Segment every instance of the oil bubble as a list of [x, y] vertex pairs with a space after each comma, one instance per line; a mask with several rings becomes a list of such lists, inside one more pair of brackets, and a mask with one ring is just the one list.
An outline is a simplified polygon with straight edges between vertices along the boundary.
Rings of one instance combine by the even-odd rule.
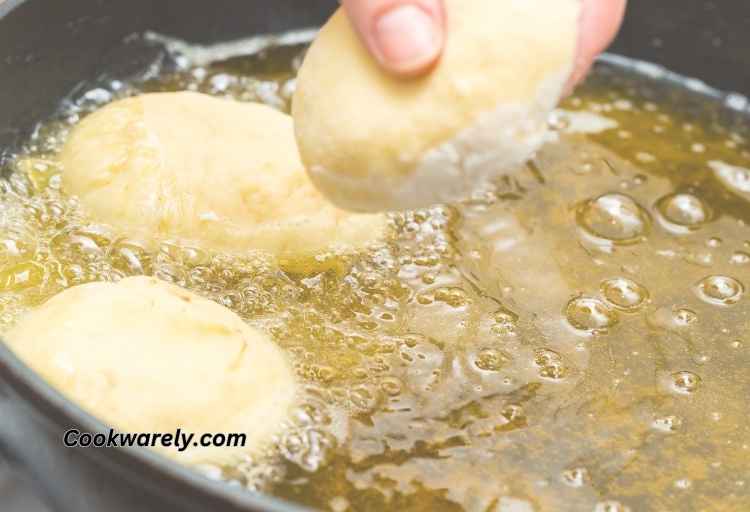
[[673, 391], [679, 394], [688, 395], [693, 394], [700, 386], [702, 381], [700, 377], [694, 373], [687, 371], [681, 371], [670, 375], [670, 386]]
[[663, 197], [656, 204], [656, 209], [665, 225], [673, 231], [688, 231], [697, 229], [709, 221], [711, 217], [711, 213], [708, 207], [703, 200], [691, 194], [685, 193], [678, 193]]
[[539, 349], [535, 351], [534, 363], [539, 369], [539, 373], [540, 377], [550, 380], [561, 380], [567, 377], [569, 373], [569, 369], [567, 368], [561, 355], [554, 351], [547, 349]]
[[375, 410], [380, 402], [381, 398], [379, 391], [363, 384], [363, 385], [358, 386], [348, 392], [349, 402], [357, 409], [364, 413], [371, 412]]
[[690, 325], [694, 323], [698, 320], [698, 315], [693, 311], [685, 308], [681, 308], [673, 311], [673, 319], [675, 324], [680, 327], [685, 327]]
[[330, 500], [329, 505], [333, 512], [346, 512], [347, 510], [351, 510], [350, 502], [345, 497], [341, 496], [337, 496]]
[[307, 471], [312, 472], [316, 471], [330, 460], [332, 448], [335, 446], [335, 438], [329, 433], [317, 428], [306, 428], [288, 432], [282, 439], [280, 443], [280, 450], [282, 455], [288, 460], [298, 465]]
[[403, 389], [403, 384], [398, 378], [394, 377], [386, 377], [381, 381], [380, 386], [381, 390], [388, 396], [393, 397], [400, 395]]
[[521, 405], [513, 404], [507, 404], [501, 411], [501, 416], [510, 424], [517, 424], [525, 422], [525, 413], [523, 408]]
[[729, 276], [716, 276], [710, 276], [701, 281], [695, 287], [696, 294], [703, 300], [711, 304], [722, 306], [729, 306], [738, 303], [741, 299], [745, 291], [743, 283]]
[[728, 189], [739, 196], [745, 199], [750, 198], [750, 169], [730, 165], [720, 161], [710, 161], [709, 166], [713, 171], [715, 177]]
[[100, 258], [104, 255], [104, 251], [110, 240], [103, 234], [93, 230], [83, 230], [79, 229], [68, 232], [64, 232], [59, 234], [53, 238], [50, 245], [52, 250], [59, 258], [68, 260], [91, 261]]
[[730, 259], [730, 264], [740, 266], [750, 264], [750, 254], [742, 251], [738, 251], [733, 253]]
[[681, 479], [676, 481], [675, 480], [674, 486], [679, 489], [684, 490], [688, 489], [692, 486], [692, 482], [688, 479]]
[[621, 502], [612, 500], [597, 503], [594, 509], [594, 512], [631, 512], [630, 507], [624, 506]]
[[571, 487], [578, 488], [582, 487], [588, 482], [589, 478], [588, 472], [586, 468], [580, 467], [572, 468], [564, 471], [562, 475], [562, 479], [565, 484]]
[[13, 238], [6, 238], [0, 241], [0, 263], [6, 264], [4, 263], [29, 259], [33, 256], [36, 248], [33, 244], [24, 240]]
[[18, 170], [26, 175], [37, 192], [41, 192], [48, 188], [57, 188], [58, 184], [56, 178], [59, 174], [61, 170], [59, 164], [50, 160], [38, 158], [23, 158], [17, 162]]
[[474, 363], [475, 366], [481, 370], [489, 372], [499, 372], [507, 363], [511, 361], [511, 357], [505, 352], [495, 349], [488, 348], [480, 351], [476, 356]]
[[568, 321], [576, 330], [591, 334], [601, 334], [605, 333], [616, 325], [619, 320], [617, 312], [598, 299], [585, 297], [578, 297], [569, 302], [565, 312]]
[[602, 294], [609, 303], [618, 308], [627, 311], [632, 311], [637, 309], [644, 305], [649, 297], [649, 293], [647, 289], [641, 285], [627, 278], [614, 278], [604, 282], [601, 287]]
[[518, 333], [518, 315], [503, 309], [497, 312], [493, 316], [493, 323], [490, 329], [495, 334], [502, 336], [516, 336]]
[[683, 421], [680, 417], [672, 415], [668, 415], [670, 416], [659, 417], [655, 419], [652, 423], [652, 427], [657, 430], [667, 433], [672, 433], [678, 431], [682, 426]]
[[290, 417], [294, 425], [298, 427], [311, 427], [317, 425], [326, 425], [331, 423], [332, 419], [328, 413], [317, 404], [309, 403], [303, 403], [292, 411]]
[[659, 308], [652, 312], [647, 316], [647, 320], [652, 326], [668, 330], [679, 330], [687, 328], [694, 324], [698, 321], [698, 316], [696, 312], [686, 308], [682, 308], [665, 306]]
[[114, 268], [123, 272], [127, 275], [142, 275], [151, 271], [151, 257], [145, 247], [139, 243], [125, 240], [121, 240], [115, 243], [111, 251], [110, 256]]
[[460, 288], [452, 287], [442, 287], [434, 291], [434, 300], [440, 302], [444, 303], [454, 308], [459, 308], [465, 306], [469, 301], [466, 291]]
[[36, 262], [25, 262], [0, 271], [0, 290], [7, 292], [10, 291], [20, 291], [42, 285], [45, 279], [45, 268]]
[[638, 242], [648, 231], [650, 223], [648, 213], [633, 199], [627, 195], [616, 193], [610, 193], [598, 197], [583, 204], [577, 211], [577, 221], [579, 226], [588, 234], [596, 238], [620, 244], [630, 244]]
[[693, 361], [697, 364], [700, 365], [704, 365], [710, 362], [712, 359], [711, 355], [708, 354], [698, 353], [692, 356]]

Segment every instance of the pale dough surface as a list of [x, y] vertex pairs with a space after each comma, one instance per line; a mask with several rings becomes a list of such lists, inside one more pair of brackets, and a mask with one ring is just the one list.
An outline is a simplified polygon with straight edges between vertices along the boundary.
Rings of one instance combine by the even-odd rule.
[[386, 227], [385, 217], [376, 215], [356, 215], [334, 208], [314, 187], [304, 171], [294, 139], [292, 121], [289, 116], [261, 104], [241, 103], [190, 92], [147, 94], [114, 102], [85, 118], [72, 132], [61, 153], [64, 190], [78, 196], [87, 212], [95, 219], [118, 227], [130, 235], [148, 240], [170, 238], [192, 241], [208, 249], [232, 253], [241, 253], [257, 250], [272, 254], [281, 261], [309, 258], [322, 254], [356, 251], [380, 239]]
[[173, 449], [161, 449], [162, 454], [184, 463], [216, 463], [263, 449], [282, 426], [296, 398], [297, 388], [294, 373], [284, 353], [264, 334], [248, 326], [229, 309], [175, 286], [153, 278], [135, 277], [115, 283], [91, 283], [67, 289], [24, 317], [5, 336], [14, 352], [54, 387], [92, 414], [119, 431], [142, 433], [174, 433], [177, 428], [193, 433], [247, 433], [247, 445], [243, 448], [192, 448], [180, 453]]
[[337, 12], [324, 28], [308, 52], [299, 75], [293, 109], [297, 139], [303, 162], [319, 188], [340, 206], [361, 211], [423, 207], [432, 203], [466, 198], [476, 187], [524, 162], [544, 141], [548, 116], [560, 98], [574, 65], [578, 35], [579, 0], [446, 0], [448, 26], [445, 53], [433, 72], [422, 78], [407, 80], [393, 77], [382, 70], [365, 49], [342, 11]]

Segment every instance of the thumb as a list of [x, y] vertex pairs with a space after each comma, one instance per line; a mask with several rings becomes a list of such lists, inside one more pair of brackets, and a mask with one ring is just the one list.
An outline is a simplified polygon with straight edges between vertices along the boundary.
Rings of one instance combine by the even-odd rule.
[[407, 76], [418, 75], [425, 71], [437, 61], [443, 49], [445, 40], [445, 14], [442, 0], [342, 0], [343, 6], [364, 43], [372, 54], [386, 70], [398, 75]]
[[[408, 76], [422, 74], [437, 61], [445, 45], [446, 31], [446, 18], [443, 0], [341, 0], [344, 8], [364, 43], [383, 68], [397, 75]], [[584, 78], [597, 55], [605, 49], [612, 40], [621, 24], [627, 0], [582, 0], [583, 8], [580, 23], [580, 34], [575, 69], [568, 85], [569, 91]]]
[[584, 0], [580, 23], [580, 29], [575, 69], [569, 83], [569, 90], [585, 78], [597, 56], [607, 48], [614, 38], [623, 20], [627, 3], [627, 0]]

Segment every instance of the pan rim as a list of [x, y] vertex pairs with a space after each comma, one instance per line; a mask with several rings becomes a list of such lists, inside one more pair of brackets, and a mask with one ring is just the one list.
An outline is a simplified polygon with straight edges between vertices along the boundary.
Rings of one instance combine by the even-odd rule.
[[[105, 450], [84, 450], [85, 458], [98, 465], [108, 465], [140, 488], [154, 481], [154, 491], [164, 490], [164, 478], [169, 479], [172, 489], [170, 494], [179, 500], [179, 491], [200, 492], [203, 498], [214, 500], [217, 505], [230, 506], [237, 510], [261, 510], [271, 512], [305, 512], [311, 509], [268, 495], [255, 494], [245, 489], [231, 487], [221, 481], [212, 481], [195, 470], [178, 464], [146, 448], [138, 447], [116, 447]], [[0, 389], [8, 388], [23, 401], [22, 405], [60, 428], [60, 444], [64, 430], [75, 428], [85, 432], [107, 432], [111, 428], [80, 407], [50, 385], [13, 353], [4, 339], [0, 338]], [[137, 477], [133, 471], [139, 471]], [[142, 472], [147, 469], [149, 474]]]

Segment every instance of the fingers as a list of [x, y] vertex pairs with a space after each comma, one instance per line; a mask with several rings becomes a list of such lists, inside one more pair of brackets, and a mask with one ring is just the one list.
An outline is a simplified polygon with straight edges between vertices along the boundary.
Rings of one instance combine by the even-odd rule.
[[569, 91], [583, 79], [589, 71], [597, 56], [601, 53], [610, 45], [618, 31], [624, 16], [627, 0], [584, 0], [580, 23], [579, 42], [575, 68], [569, 83]]
[[445, 14], [442, 0], [342, 0], [343, 5], [360, 36], [372, 54], [386, 70], [401, 76], [413, 76], [425, 72], [440, 58], [445, 42]]
[[[410, 76], [426, 72], [439, 58], [445, 45], [446, 29], [446, 18], [443, 0], [340, 0], [363, 41], [373, 55], [385, 69], [397, 75]], [[583, 0], [579, 41], [575, 69], [568, 85], [569, 91], [586, 76], [596, 58], [613, 40], [622, 22], [627, 0]]]

